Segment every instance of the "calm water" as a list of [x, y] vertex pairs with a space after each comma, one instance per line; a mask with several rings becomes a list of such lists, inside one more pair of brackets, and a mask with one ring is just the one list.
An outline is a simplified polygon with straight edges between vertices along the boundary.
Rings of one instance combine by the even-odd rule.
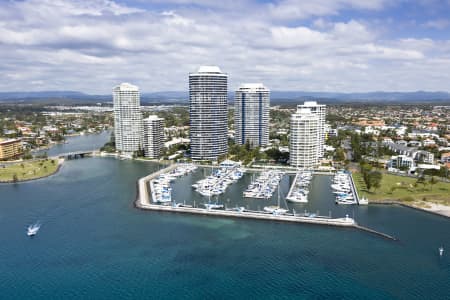
[[111, 131], [102, 131], [104, 132], [80, 136], [66, 137], [66, 143], [62, 144], [57, 144], [52, 147], [48, 150], [42, 150], [37, 153], [42, 153], [46, 152], [50, 156], [55, 156], [59, 154], [72, 152], [79, 151], [90, 150], [88, 151], [96, 150], [103, 146], [106, 142], [110, 141]]
[[[377, 206], [355, 208], [334, 206], [327, 190], [328, 177], [322, 176], [314, 178], [311, 194], [314, 200], [306, 205], [298, 205], [298, 211], [306, 210], [337, 216], [347, 213], [354, 214], [359, 223], [396, 235], [401, 241], [392, 242], [355, 230], [328, 227], [247, 220], [226, 219], [139, 211], [131, 205], [135, 197], [136, 179], [159, 168], [152, 163], [114, 160], [107, 158], [86, 158], [66, 162], [58, 175], [41, 180], [15, 185], [0, 185], [0, 234], [2, 242], [0, 249], [0, 298], [7, 299], [113, 299], [174, 298], [205, 299], [252, 298], [295, 299], [450, 299], [450, 220], [401, 207]], [[174, 188], [174, 194], [191, 199], [192, 191], [188, 183], [204, 176], [201, 170], [190, 177], [184, 177]], [[220, 201], [235, 199], [251, 178], [247, 176], [221, 196]], [[26, 226], [38, 220], [43, 223], [40, 233], [32, 240], [25, 235]], [[242, 204], [264, 206], [271, 201], [254, 200]], [[286, 177], [282, 184], [282, 194], [287, 192], [290, 178]], [[447, 250], [443, 258], [439, 258], [437, 249], [442, 244]], [[206, 201], [200, 196], [197, 201]]]

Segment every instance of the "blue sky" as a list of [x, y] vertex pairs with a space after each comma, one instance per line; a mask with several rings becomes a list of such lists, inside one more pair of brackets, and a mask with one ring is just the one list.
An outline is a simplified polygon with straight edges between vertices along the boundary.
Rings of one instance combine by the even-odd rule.
[[234, 91], [241, 83], [262, 82], [272, 90], [333, 91], [338, 92], [393, 91], [450, 91], [450, 0], [333, 0], [228, 1], [144, 0], [115, 1], [109, 0], [0, 0], [0, 89], [6, 91], [75, 90], [101, 94], [109, 94], [113, 86], [121, 82], [128, 82], [138, 85], [143, 92], [187, 90], [187, 74], [194, 71], [201, 65], [217, 65], [229, 75], [229, 89]]

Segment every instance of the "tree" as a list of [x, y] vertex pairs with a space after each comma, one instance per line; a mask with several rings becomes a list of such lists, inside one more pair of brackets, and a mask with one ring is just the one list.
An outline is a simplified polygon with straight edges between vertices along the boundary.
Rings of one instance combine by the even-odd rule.
[[374, 187], [375, 189], [375, 190], [380, 187], [381, 182], [382, 178], [382, 173], [378, 171], [374, 171], [369, 173], [369, 177], [370, 185]]
[[426, 184], [426, 180], [424, 176], [423, 175], [419, 177], [418, 178], [416, 182], [416, 184], [421, 184], [423, 185], [423, 189], [424, 189]]
[[370, 173], [372, 168], [373, 167], [365, 162], [360, 162], [360, 170], [365, 184], [368, 190], [370, 190], [372, 186], [372, 183], [370, 179]]
[[438, 183], [437, 179], [433, 176], [429, 179], [430, 188], [431, 186], [431, 192], [432, 190], [433, 185], [437, 184]]

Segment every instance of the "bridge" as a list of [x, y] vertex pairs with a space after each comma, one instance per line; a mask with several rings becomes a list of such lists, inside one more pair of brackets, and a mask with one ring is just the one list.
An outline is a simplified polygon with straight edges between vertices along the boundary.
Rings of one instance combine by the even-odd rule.
[[84, 158], [86, 156], [91, 156], [97, 153], [99, 153], [99, 149], [95, 149], [97, 150], [90, 150], [78, 151], [63, 153], [56, 155], [60, 158], [64, 158], [69, 160], [72, 159]]

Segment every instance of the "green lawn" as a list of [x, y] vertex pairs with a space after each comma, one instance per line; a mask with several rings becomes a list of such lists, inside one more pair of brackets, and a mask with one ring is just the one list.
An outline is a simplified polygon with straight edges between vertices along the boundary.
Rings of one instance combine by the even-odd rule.
[[390, 200], [410, 202], [419, 201], [427, 201], [446, 205], [450, 205], [450, 183], [439, 182], [433, 185], [429, 185], [428, 180], [426, 185], [418, 184], [414, 187], [417, 179], [408, 177], [399, 176], [388, 174], [383, 174], [381, 185], [379, 189], [375, 190], [372, 187], [371, 191], [367, 191], [361, 173], [353, 173], [353, 177], [360, 197], [365, 196], [370, 200], [383, 201], [383, 200], [388, 201]]
[[12, 181], [14, 177], [14, 173], [17, 177], [18, 181], [31, 179], [43, 177], [49, 175], [53, 173], [57, 170], [58, 166], [58, 159], [49, 159], [47, 160], [42, 160], [29, 162], [23, 161], [25, 162], [3, 166], [5, 167], [0, 166], [0, 181]]

